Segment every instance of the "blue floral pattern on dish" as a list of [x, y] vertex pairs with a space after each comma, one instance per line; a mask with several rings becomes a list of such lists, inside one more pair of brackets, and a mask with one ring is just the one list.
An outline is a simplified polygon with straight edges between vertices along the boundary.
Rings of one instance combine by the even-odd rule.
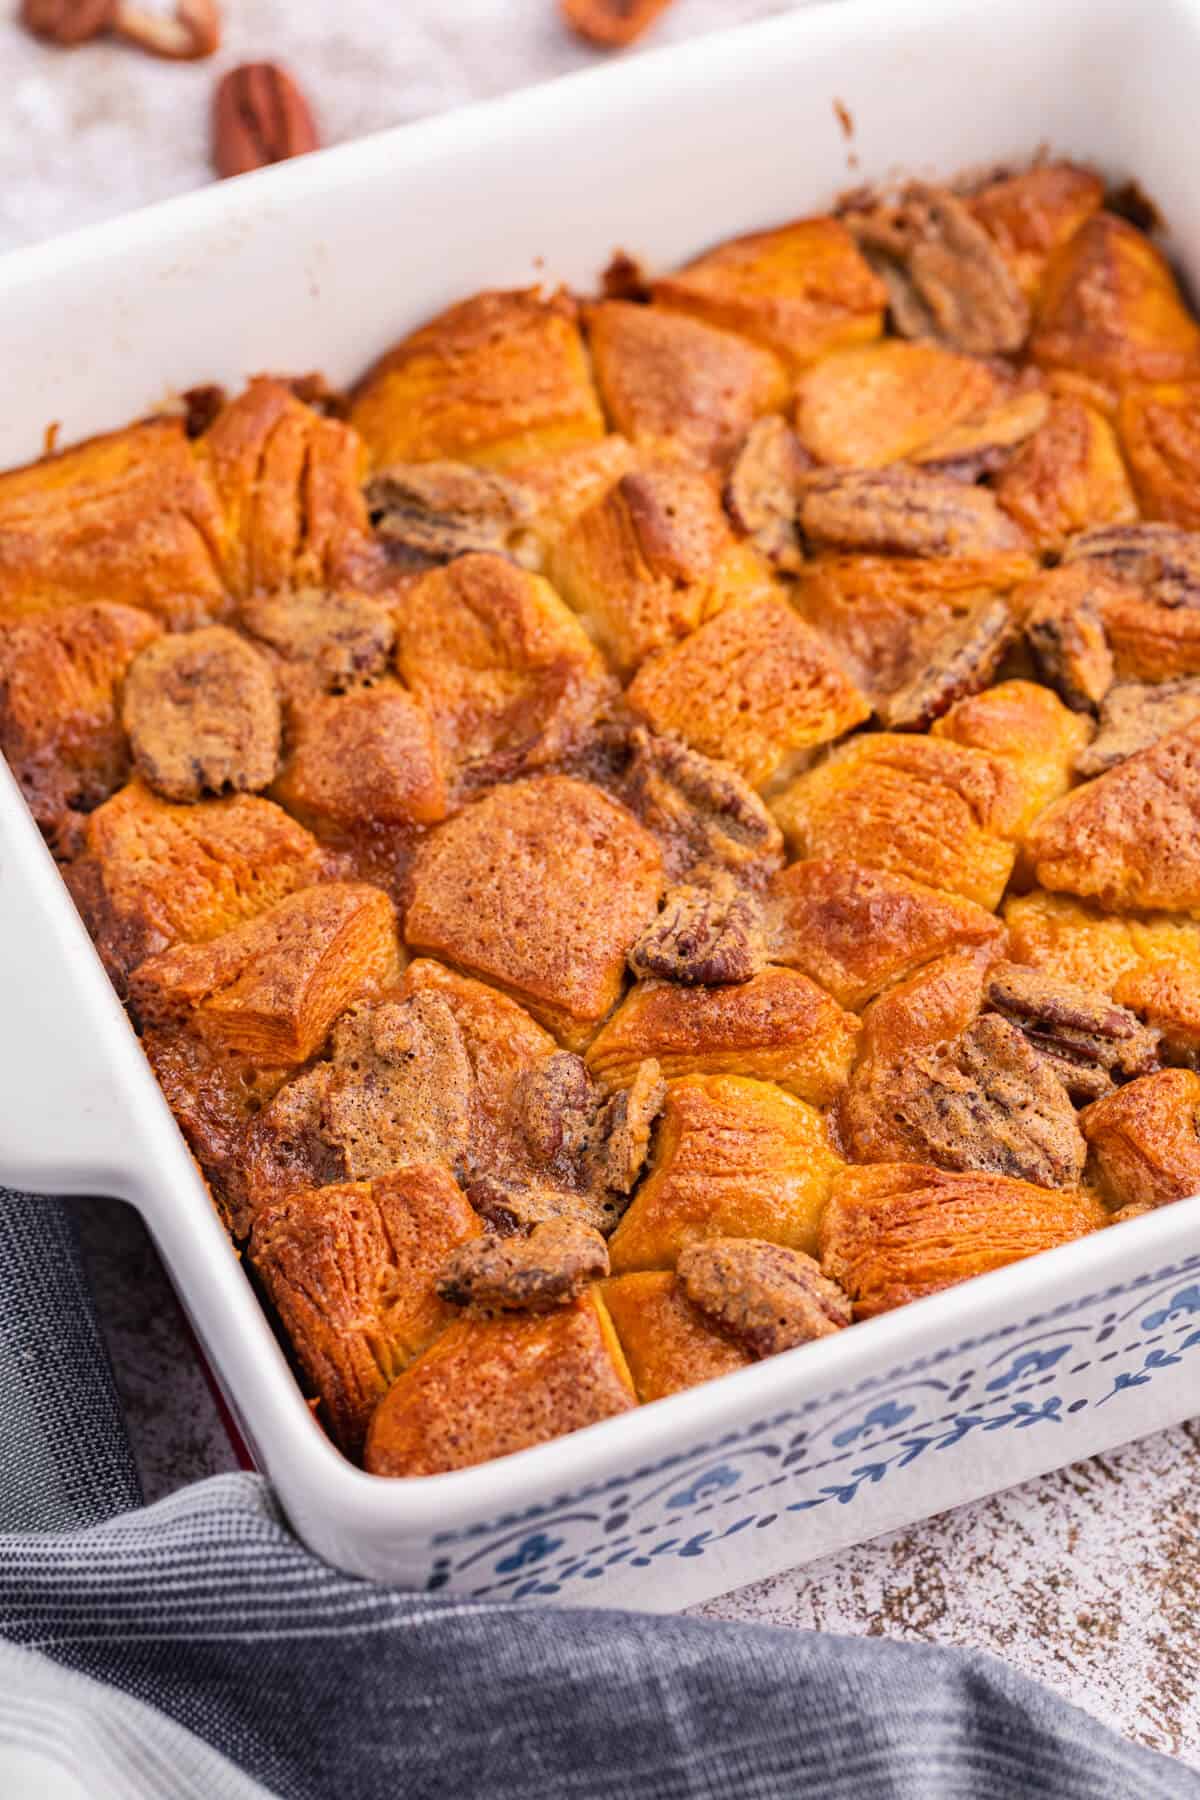
[[964, 1442], [1012, 1431], [1054, 1435], [1070, 1415], [1105, 1405], [1186, 1363], [1200, 1345], [1200, 1263], [1200, 1254], [1101, 1294], [1088, 1295], [1020, 1325], [1007, 1326], [886, 1376], [869, 1376], [855, 1388], [825, 1396], [595, 1488], [530, 1507], [525, 1513], [435, 1537], [426, 1587], [516, 1599], [550, 1598], [621, 1566], [644, 1568], [661, 1559], [702, 1557], [720, 1543], [747, 1531], [768, 1531], [792, 1515], [854, 1505], [862, 1493], [883, 1483], [902, 1484], [906, 1471], [927, 1457], [951, 1454]]

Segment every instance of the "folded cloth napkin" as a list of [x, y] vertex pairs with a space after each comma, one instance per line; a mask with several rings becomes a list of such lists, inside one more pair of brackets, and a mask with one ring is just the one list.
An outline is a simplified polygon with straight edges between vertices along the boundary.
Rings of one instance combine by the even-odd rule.
[[291, 1534], [262, 1478], [217, 1476], [145, 1509], [66, 1208], [0, 1191], [0, 1795], [241, 1800], [260, 1795], [370, 1799], [541, 1800], [775, 1800], [812, 1792], [827, 1800], [926, 1800], [982, 1794], [990, 1800], [1200, 1799], [1200, 1777], [1126, 1741], [984, 1654], [692, 1620], [600, 1611], [560, 1612], [394, 1592], [325, 1568]]

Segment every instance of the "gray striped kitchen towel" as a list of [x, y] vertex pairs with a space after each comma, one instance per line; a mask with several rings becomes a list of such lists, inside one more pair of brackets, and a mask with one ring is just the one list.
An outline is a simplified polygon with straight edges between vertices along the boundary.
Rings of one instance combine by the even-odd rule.
[[1200, 1778], [1165, 1758], [1120, 1740], [1081, 1712], [982, 1654], [693, 1620], [598, 1612], [557, 1612], [395, 1593], [328, 1570], [293, 1538], [259, 1477], [218, 1476], [144, 1509], [65, 1209], [0, 1192], [0, 1797], [238, 1800], [267, 1793], [302, 1800], [525, 1800], [777, 1800], [816, 1793], [823, 1800], [929, 1800], [978, 1795], [999, 1800], [1200, 1800]]

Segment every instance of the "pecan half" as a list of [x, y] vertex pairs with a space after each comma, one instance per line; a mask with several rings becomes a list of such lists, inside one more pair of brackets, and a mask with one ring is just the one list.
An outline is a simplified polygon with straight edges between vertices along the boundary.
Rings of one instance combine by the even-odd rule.
[[678, 1256], [677, 1275], [689, 1300], [758, 1357], [766, 1357], [839, 1331], [851, 1323], [851, 1301], [838, 1285], [824, 1276], [816, 1260], [801, 1252], [761, 1239], [718, 1238], [689, 1245]]
[[560, 0], [560, 11], [565, 21], [578, 35], [601, 48], [622, 48], [631, 44], [649, 28], [672, 0]]
[[1057, 572], [1045, 579], [1025, 614], [1024, 634], [1040, 680], [1056, 690], [1067, 706], [1076, 711], [1095, 711], [1114, 680], [1114, 661], [1099, 608], [1086, 593], [1066, 591], [1056, 584]]
[[1200, 604], [1200, 533], [1183, 530], [1168, 524], [1148, 523], [1136, 525], [1103, 527], [1080, 534], [1069, 543], [1061, 559], [1066, 566], [1083, 561], [1098, 564], [1103, 571], [1119, 581], [1142, 589], [1149, 598], [1171, 606]]
[[583, 1059], [571, 1052], [557, 1052], [547, 1062], [521, 1079], [516, 1092], [517, 1114], [522, 1135], [536, 1164], [551, 1176], [572, 1186], [577, 1184], [581, 1159], [602, 1100]]
[[1154, 684], [1131, 681], [1116, 683], [1103, 698], [1096, 737], [1076, 755], [1074, 771], [1085, 778], [1099, 775], [1173, 732], [1200, 718], [1200, 678], [1181, 678]]
[[782, 863], [782, 836], [762, 798], [735, 770], [676, 739], [637, 726], [609, 733], [609, 746], [619, 763], [618, 783], [622, 798], [661, 843], [669, 876], [680, 880], [701, 867], [767, 875]]
[[116, 0], [22, 0], [19, 17], [26, 30], [43, 40], [65, 48], [76, 47], [108, 31], [112, 24], [116, 8]]
[[1031, 967], [1008, 963], [999, 965], [989, 977], [984, 1003], [1013, 1024], [1047, 1063], [1075, 1102], [1090, 1102], [1110, 1092], [1115, 1085], [1159, 1069], [1160, 1033], [1141, 1024], [1133, 1012], [1109, 1000], [1106, 996]]
[[229, 71], [220, 81], [214, 95], [212, 118], [212, 160], [219, 176], [230, 177], [252, 171], [316, 149], [320, 141], [309, 105], [288, 72], [273, 62], [244, 64]]
[[965, 202], [946, 190], [915, 183], [902, 193], [897, 203], [844, 214], [844, 220], [864, 254], [887, 286], [893, 322], [898, 333], [906, 338], [931, 339], [947, 347], [979, 356], [1018, 351], [1031, 327], [1028, 302], [993, 237], [975, 220]]
[[980, 1017], [950, 1043], [931, 1051], [912, 1052], [894, 1061], [862, 1065], [853, 1078], [843, 1105], [848, 1148], [856, 1162], [907, 1161], [932, 1164], [949, 1171], [981, 1171], [1015, 1177], [1046, 1187], [1074, 1188], [1081, 1177], [1087, 1151], [1069, 1095], [1049, 1065], [1007, 1019], [994, 1012]]
[[570, 1219], [557, 1218], [536, 1225], [527, 1237], [486, 1236], [463, 1243], [452, 1253], [437, 1284], [437, 1295], [451, 1304], [480, 1311], [547, 1311], [574, 1301], [589, 1283], [609, 1274], [609, 1256], [604, 1238], [591, 1227]]
[[961, 698], [980, 692], [988, 684], [1018, 631], [1007, 602], [998, 597], [981, 601], [960, 618], [927, 650], [925, 667], [882, 705], [882, 717], [890, 730], [925, 730]]
[[220, 14], [215, 0], [177, 0], [173, 15], [136, 4], [133, 0], [117, 0], [112, 22], [116, 33], [150, 54], [171, 60], [199, 60], [210, 56], [219, 48], [221, 36]]
[[802, 535], [813, 544], [848, 550], [909, 554], [918, 556], [969, 555], [1020, 549], [1024, 541], [1016, 525], [1003, 513], [989, 491], [950, 479], [895, 466], [878, 470], [821, 472], [805, 479], [798, 512]]
[[747, 981], [763, 967], [765, 955], [760, 909], [755, 898], [740, 890], [727, 877], [710, 888], [682, 884], [668, 891], [661, 911], [629, 951], [628, 963], [638, 977], [656, 976], [688, 985], [725, 985]]
[[339, 694], [370, 682], [385, 672], [395, 639], [395, 628], [387, 607], [379, 601], [358, 592], [313, 588], [253, 596], [242, 602], [238, 621], [247, 632], [272, 648], [285, 663], [309, 669], [323, 691]]
[[391, 561], [414, 569], [428, 568], [471, 552], [506, 552], [514, 533], [532, 518], [535, 508], [532, 495], [518, 484], [497, 473], [450, 461], [409, 465], [397, 465], [380, 472], [366, 485], [366, 497], [372, 523]]
[[783, 572], [798, 573], [805, 559], [796, 526], [802, 478], [813, 465], [797, 436], [778, 415], [771, 414], [759, 419], [748, 433], [731, 467], [724, 493], [725, 507], [735, 525], [767, 559]]
[[585, 1155], [586, 1166], [597, 1188], [621, 1195], [631, 1195], [648, 1159], [652, 1129], [663, 1107], [666, 1091], [658, 1061], [649, 1058], [642, 1061], [629, 1088], [617, 1092], [605, 1103], [595, 1121]]
[[482, 1175], [468, 1182], [464, 1189], [473, 1208], [501, 1236], [520, 1235], [547, 1221], [568, 1219], [590, 1227], [606, 1237], [615, 1230], [626, 1204], [611, 1192], [597, 1190], [576, 1191], [528, 1177]]

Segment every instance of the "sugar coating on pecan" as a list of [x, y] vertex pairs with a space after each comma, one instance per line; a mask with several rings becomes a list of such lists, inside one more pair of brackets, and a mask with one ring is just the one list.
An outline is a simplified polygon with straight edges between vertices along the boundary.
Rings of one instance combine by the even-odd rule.
[[760, 1239], [717, 1238], [690, 1244], [678, 1256], [677, 1275], [689, 1300], [718, 1325], [745, 1344], [755, 1356], [766, 1357], [837, 1332], [851, 1323], [851, 1302], [841, 1288], [823, 1274], [817, 1261], [803, 1252]]
[[686, 884], [667, 890], [662, 909], [629, 951], [629, 968], [639, 977], [655, 976], [689, 985], [723, 985], [747, 981], [765, 965], [765, 942], [759, 901], [726, 878], [709, 887]]
[[1185, 677], [1154, 684], [1135, 681], [1119, 682], [1109, 689], [1101, 704], [1096, 736], [1078, 754], [1074, 762], [1075, 773], [1089, 778], [1103, 773], [1166, 736], [1200, 718], [1200, 678]]
[[1076, 535], [1063, 553], [1063, 564], [1069, 566], [1082, 562], [1093, 564], [1118, 581], [1143, 590], [1147, 597], [1169, 605], [1194, 605], [1200, 602], [1200, 532], [1188, 531], [1163, 522], [1101, 527]]
[[1073, 1099], [1081, 1103], [1099, 1098], [1119, 1083], [1151, 1072], [1159, 1067], [1160, 1032], [1143, 1025], [1132, 1011], [1097, 992], [1036, 968], [1005, 962], [992, 972], [985, 990], [985, 1004], [1007, 1019], [1046, 1060]]
[[952, 1171], [983, 1171], [1015, 1177], [1046, 1187], [1075, 1187], [1082, 1172], [1087, 1151], [1071, 1100], [1056, 1074], [1013, 1024], [995, 1012], [979, 1017], [952, 1041], [927, 1051], [911, 1051], [896, 1060], [860, 1068], [844, 1100], [847, 1144], [856, 1162], [917, 1161]]
[[961, 699], [980, 692], [991, 679], [1018, 630], [1006, 600], [996, 597], [983, 600], [966, 612], [935, 640], [920, 671], [884, 703], [883, 716], [888, 729], [924, 731]]
[[372, 522], [391, 562], [416, 569], [428, 568], [470, 552], [503, 552], [510, 548], [514, 534], [531, 520], [536, 509], [533, 495], [519, 483], [497, 472], [458, 462], [438, 461], [391, 466], [377, 473], [366, 485], [366, 499]]
[[1097, 598], [1086, 583], [1077, 587], [1064, 570], [1041, 580], [1032, 593], [1024, 616], [1024, 633], [1039, 679], [1057, 691], [1067, 706], [1076, 711], [1095, 711], [1115, 679], [1114, 661]]
[[662, 1107], [665, 1091], [657, 1061], [646, 1059], [639, 1066], [629, 1087], [606, 1098], [579, 1056], [561, 1051], [520, 1080], [516, 1097], [520, 1127], [533, 1172], [529, 1179], [487, 1180], [470, 1195], [483, 1215], [509, 1228], [560, 1212], [585, 1220], [611, 1232], [647, 1161], [652, 1127]]
[[651, 1133], [665, 1102], [666, 1089], [658, 1062], [651, 1057], [640, 1063], [630, 1086], [615, 1093], [601, 1108], [595, 1119], [585, 1154], [587, 1167], [598, 1188], [626, 1197], [632, 1193], [649, 1157]]
[[281, 709], [274, 675], [265, 657], [240, 635], [220, 625], [186, 633], [167, 635], [149, 644], [132, 662], [125, 677], [122, 721], [130, 740], [135, 765], [149, 786], [169, 800], [192, 803], [205, 795], [259, 791], [273, 780], [278, 765], [281, 731]]
[[562, 1216], [535, 1225], [528, 1236], [485, 1236], [460, 1245], [452, 1253], [437, 1284], [438, 1295], [451, 1304], [479, 1311], [547, 1311], [575, 1300], [589, 1283], [610, 1273], [607, 1245], [599, 1232], [585, 1224]]
[[735, 769], [696, 750], [678, 739], [637, 726], [610, 731], [607, 744], [618, 765], [617, 782], [623, 798], [662, 846], [667, 873], [680, 881], [699, 869], [736, 871], [748, 877], [770, 875], [782, 862], [782, 835], [761, 797]]
[[241, 604], [240, 622], [249, 633], [275, 651], [286, 663], [309, 667], [323, 691], [340, 694], [384, 674], [394, 644], [395, 628], [387, 607], [379, 601], [358, 592], [311, 588], [250, 597]]
[[979, 555], [1021, 549], [1024, 541], [1017, 527], [1000, 509], [990, 491], [948, 478], [897, 465], [877, 470], [822, 471], [805, 478], [799, 506], [800, 528], [805, 539], [818, 546], [875, 553], [896, 553], [927, 557]]
[[1015, 351], [1023, 345], [1030, 326], [1030, 307], [995, 240], [975, 219], [966, 204], [949, 190], [913, 183], [894, 203], [846, 212], [845, 221], [859, 247], [887, 287], [893, 324], [901, 337], [934, 340], [945, 347], [981, 356]]
[[725, 506], [734, 524], [768, 560], [785, 573], [798, 573], [803, 563], [803, 551], [796, 527], [801, 477], [814, 465], [797, 436], [778, 414], [769, 414], [752, 425], [732, 465], [725, 488]]

